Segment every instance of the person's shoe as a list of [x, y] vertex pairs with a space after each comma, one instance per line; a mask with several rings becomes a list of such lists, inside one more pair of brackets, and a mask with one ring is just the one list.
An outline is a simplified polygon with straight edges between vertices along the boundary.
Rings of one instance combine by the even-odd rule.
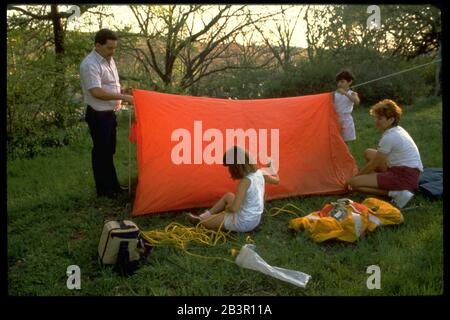
[[109, 199], [117, 199], [117, 193], [113, 192], [101, 192], [96, 195], [99, 197], [105, 197]]
[[129, 189], [126, 187], [120, 186], [116, 188], [113, 193], [118, 197], [123, 198], [121, 197], [129, 196]]
[[207, 219], [211, 217], [211, 214], [209, 210], [205, 210], [204, 212], [199, 215], [200, 219], [205, 220], [203, 219]]
[[190, 222], [194, 224], [198, 224], [202, 219], [197, 215], [193, 215], [192, 213], [188, 213], [187, 216]]
[[119, 193], [124, 193], [129, 191], [129, 188], [126, 186], [119, 186], [117, 190], [115, 191]]
[[414, 194], [411, 192], [407, 190], [403, 190], [401, 191], [390, 191], [388, 195], [392, 197], [392, 201], [391, 201], [394, 205], [400, 209], [402, 208], [413, 198]]

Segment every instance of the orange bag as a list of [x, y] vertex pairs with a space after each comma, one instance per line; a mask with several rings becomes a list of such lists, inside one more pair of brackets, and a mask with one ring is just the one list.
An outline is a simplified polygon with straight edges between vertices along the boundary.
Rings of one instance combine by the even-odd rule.
[[[252, 130], [257, 133], [258, 148], [266, 136], [267, 149], [273, 152], [272, 138], [278, 129], [279, 167], [280, 185], [266, 185], [266, 199], [278, 199], [292, 196], [314, 194], [338, 194], [346, 191], [346, 180], [357, 172], [356, 164], [341, 136], [336, 114], [330, 93], [288, 98], [252, 100], [234, 100], [174, 95], [141, 90], [133, 90], [136, 116], [136, 124], [129, 136], [137, 141], [138, 183], [132, 214], [137, 215], [181, 209], [210, 206], [226, 192], [235, 192], [237, 181], [232, 181], [226, 168], [220, 164], [208, 164], [196, 150], [201, 150], [203, 154], [211, 152], [212, 137], [205, 135], [207, 131], [226, 136], [227, 130]], [[190, 164], [173, 163], [174, 154], [190, 159]], [[180, 152], [180, 142], [187, 143], [191, 146], [191, 150], [182, 149], [187, 153]], [[190, 141], [185, 141], [177, 133], [190, 134]], [[221, 152], [226, 152], [226, 143], [230, 143], [225, 138]], [[214, 155], [222, 159], [223, 153]]]

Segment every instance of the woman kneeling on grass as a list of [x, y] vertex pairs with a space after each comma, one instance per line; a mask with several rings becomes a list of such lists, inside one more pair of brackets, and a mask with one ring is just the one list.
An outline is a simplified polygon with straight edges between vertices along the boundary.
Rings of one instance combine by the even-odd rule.
[[230, 192], [226, 193], [213, 207], [198, 216], [191, 214], [187, 215], [193, 223], [200, 223], [204, 226], [209, 229], [219, 230], [221, 227], [229, 231], [244, 232], [248, 232], [253, 230], [259, 225], [264, 208], [264, 203], [265, 183], [278, 184], [280, 177], [269, 168], [257, 169], [255, 164], [250, 163], [249, 154], [235, 145], [224, 154], [223, 163], [228, 169], [233, 180], [240, 180], [237, 188], [236, 195]]
[[356, 191], [380, 195], [389, 195], [392, 199], [392, 203], [399, 208], [403, 208], [406, 204], [415, 195], [411, 192], [418, 188], [419, 177], [423, 167], [418, 148], [408, 132], [398, 125], [403, 110], [392, 100], [386, 99], [371, 107], [370, 113], [376, 117], [376, 126], [384, 132], [379, 142], [377, 150], [373, 149], [366, 149], [364, 155], [367, 162], [357, 175], [351, 178], [348, 182], [351, 188]]

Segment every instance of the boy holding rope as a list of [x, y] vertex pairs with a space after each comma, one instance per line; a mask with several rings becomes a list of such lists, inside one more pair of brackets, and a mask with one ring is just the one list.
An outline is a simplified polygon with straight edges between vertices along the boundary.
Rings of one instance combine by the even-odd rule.
[[357, 93], [349, 89], [354, 80], [353, 75], [349, 71], [345, 70], [339, 73], [336, 77], [337, 88], [333, 95], [336, 111], [338, 115], [341, 130], [341, 134], [345, 142], [356, 140], [356, 135], [354, 122], [352, 116], [353, 106], [358, 105], [360, 101]]

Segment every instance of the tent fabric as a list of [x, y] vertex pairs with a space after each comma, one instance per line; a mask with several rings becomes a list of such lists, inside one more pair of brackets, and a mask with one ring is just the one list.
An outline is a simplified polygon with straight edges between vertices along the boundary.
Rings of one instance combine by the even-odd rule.
[[[331, 93], [326, 93], [297, 97], [251, 100], [234, 100], [166, 94], [142, 90], [133, 90], [136, 120], [129, 137], [137, 142], [138, 182], [132, 215], [136, 216], [145, 214], [210, 206], [227, 192], [235, 192], [237, 183], [231, 179], [226, 167], [218, 163], [208, 164], [198, 154], [198, 150], [209, 151], [211, 155], [226, 151], [227, 145], [237, 144], [226, 140], [226, 131], [231, 129], [256, 130], [260, 148], [266, 135], [268, 154], [273, 162], [277, 140], [279, 147], [278, 158], [280, 185], [266, 185], [266, 200], [286, 198], [292, 196], [322, 194], [337, 194], [346, 192], [346, 180], [358, 172], [356, 164], [340, 134], [337, 117], [334, 107]], [[173, 139], [173, 134], [178, 128], [190, 134], [191, 150], [176, 153], [185, 157], [191, 151], [191, 163], [175, 164], [172, 157], [174, 149], [182, 142], [189, 142], [188, 138]], [[209, 129], [217, 129], [223, 137], [223, 149], [217, 148], [213, 153], [211, 146], [215, 139], [202, 136]], [[272, 133], [278, 130], [278, 138]], [[222, 160], [223, 153], [217, 155]]]

